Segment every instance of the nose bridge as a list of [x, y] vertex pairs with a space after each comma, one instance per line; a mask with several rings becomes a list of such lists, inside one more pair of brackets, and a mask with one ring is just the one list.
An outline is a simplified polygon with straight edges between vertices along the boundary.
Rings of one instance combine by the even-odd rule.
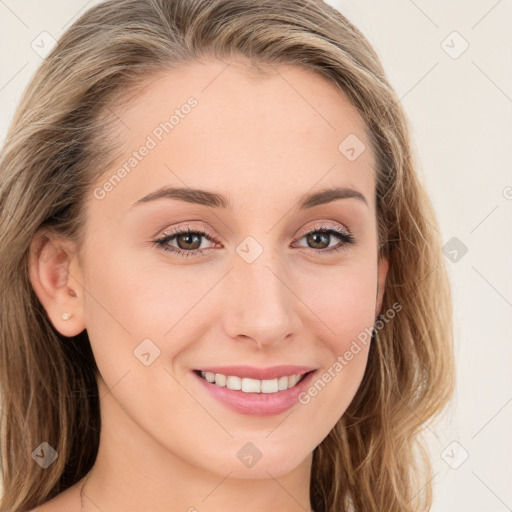
[[260, 236], [257, 241], [254, 237], [248, 237], [239, 244], [234, 255], [234, 265], [229, 275], [228, 292], [229, 300], [226, 329], [232, 338], [242, 335], [253, 338], [260, 346], [269, 344], [283, 339], [289, 334], [297, 331], [299, 323], [296, 308], [297, 299], [290, 289], [288, 284], [289, 278], [286, 266], [282, 260], [280, 248], [272, 240], [272, 235]]

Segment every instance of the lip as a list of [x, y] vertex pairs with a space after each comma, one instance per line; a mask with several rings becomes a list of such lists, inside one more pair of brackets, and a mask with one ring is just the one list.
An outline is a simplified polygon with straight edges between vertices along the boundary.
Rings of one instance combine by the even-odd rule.
[[[311, 368], [294, 366], [282, 366], [265, 369], [259, 369], [243, 366], [238, 367], [215, 367], [217, 373], [251, 378], [258, 378], [262, 381], [261, 377], [251, 377], [251, 375], [260, 375], [267, 372], [265, 378], [269, 379], [269, 374], [278, 376], [308, 373], [295, 385], [291, 388], [273, 393], [247, 393], [218, 386], [205, 380], [195, 371], [191, 371], [193, 376], [208, 394], [230, 410], [248, 416], [264, 417], [281, 414], [290, 409], [297, 404], [299, 395], [306, 390], [317, 371]], [[243, 369], [243, 373], [238, 375], [233, 372], [234, 368]], [[260, 373], [245, 373], [249, 368], [260, 371]], [[283, 368], [292, 368], [292, 373], [287, 374], [288, 370], [283, 373]], [[215, 371], [211, 369], [202, 369], [199, 371]], [[302, 368], [301, 372], [296, 370]], [[230, 371], [226, 374], [226, 370]]]
[[246, 377], [261, 380], [269, 380], [283, 376], [300, 375], [315, 370], [315, 368], [305, 366], [287, 365], [281, 365], [265, 368], [260, 368], [243, 365], [239, 365], [237, 366], [221, 366], [201, 368], [196, 369], [199, 371], [209, 372], [222, 374], [228, 376], [237, 376], [241, 378]]

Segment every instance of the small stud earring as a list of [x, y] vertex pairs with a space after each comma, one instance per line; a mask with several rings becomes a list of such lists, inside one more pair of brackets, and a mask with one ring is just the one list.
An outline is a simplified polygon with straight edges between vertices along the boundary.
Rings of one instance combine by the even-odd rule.
[[70, 314], [72, 313], [63, 313], [62, 315], [62, 319], [65, 320], [65, 321], [70, 319], [72, 315]]

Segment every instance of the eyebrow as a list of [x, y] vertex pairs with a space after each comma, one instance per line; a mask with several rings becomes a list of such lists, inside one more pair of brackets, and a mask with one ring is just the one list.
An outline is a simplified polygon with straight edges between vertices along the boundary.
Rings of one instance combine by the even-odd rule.
[[[178, 200], [214, 208], [233, 209], [233, 203], [225, 196], [219, 193], [199, 189], [185, 188], [163, 187], [143, 197], [134, 203], [131, 207], [164, 198]], [[300, 197], [296, 207], [301, 210], [308, 209], [340, 199], [354, 198], [362, 202], [368, 207], [368, 202], [362, 193], [354, 189], [347, 187], [337, 187], [333, 188], [328, 188], [315, 192], [306, 194]]]

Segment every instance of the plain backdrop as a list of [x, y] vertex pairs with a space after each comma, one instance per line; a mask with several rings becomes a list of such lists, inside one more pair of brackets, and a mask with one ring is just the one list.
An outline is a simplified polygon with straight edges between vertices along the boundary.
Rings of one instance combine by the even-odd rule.
[[[415, 147], [420, 163], [419, 172], [437, 211], [453, 290], [458, 378], [456, 395], [440, 422], [427, 428], [426, 437], [434, 465], [434, 512], [503, 512], [512, 508], [512, 381], [511, 377], [512, 345], [512, 74], [512, 0], [356, 0], [328, 0], [361, 30], [374, 46], [411, 122]], [[22, 92], [42, 58], [33, 48], [43, 31], [57, 39], [82, 12], [99, 2], [82, 0], [0, 0], [0, 143], [3, 139]]]

